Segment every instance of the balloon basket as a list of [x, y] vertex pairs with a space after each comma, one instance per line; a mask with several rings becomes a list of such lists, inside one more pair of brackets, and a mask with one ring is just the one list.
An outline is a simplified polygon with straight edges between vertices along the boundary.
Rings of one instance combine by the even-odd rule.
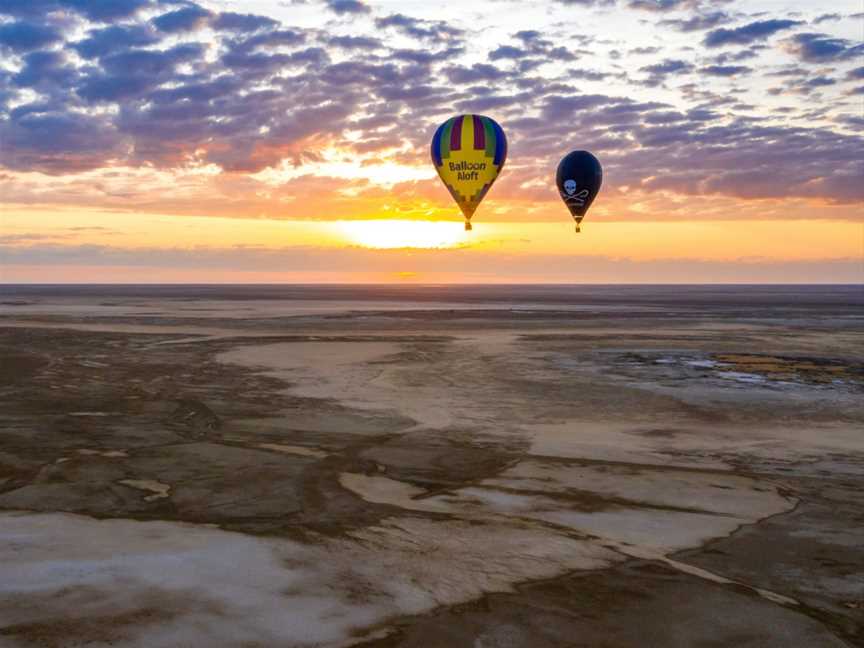
[[466, 221], [464, 225], [464, 230], [467, 231], [472, 231], [472, 226], [470, 222]]
[[575, 231], [576, 233], [580, 233], [581, 231], [580, 225], [578, 224], [576, 224], [575, 227]]

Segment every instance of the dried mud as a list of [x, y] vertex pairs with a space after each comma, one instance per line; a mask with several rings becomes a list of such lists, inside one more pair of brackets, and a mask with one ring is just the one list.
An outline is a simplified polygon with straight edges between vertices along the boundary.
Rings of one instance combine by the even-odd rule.
[[146, 294], [57, 296], [36, 291], [5, 300], [0, 311], [0, 646], [319, 646], [420, 647], [853, 646], [864, 645], [864, 398], [864, 319], [854, 295], [760, 308], [758, 303], [675, 299], [608, 303], [594, 295], [581, 310], [545, 293], [518, 307], [502, 296], [492, 309], [467, 290], [461, 299], [401, 303], [382, 293], [373, 303], [322, 301], [161, 298]]

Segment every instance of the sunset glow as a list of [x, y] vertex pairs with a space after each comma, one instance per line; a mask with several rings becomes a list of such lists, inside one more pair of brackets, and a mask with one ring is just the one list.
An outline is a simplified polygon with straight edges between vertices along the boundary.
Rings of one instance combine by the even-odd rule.
[[[0, 281], [135, 280], [140, 277], [215, 279], [302, 281], [411, 276], [448, 281], [724, 281], [861, 281], [864, 250], [864, 192], [860, 2], [840, 0], [826, 13], [806, 0], [782, 0], [758, 9], [746, 2], [611, 0], [502, 2], [478, 0], [467, 11], [444, 15], [437, 6], [381, 0], [311, 0], [304, 2], [206, 0], [173, 4], [144, 0], [78, 6], [50, 1], [39, 21], [23, 2], [0, 8]], [[474, 232], [463, 232], [459, 210], [429, 159], [432, 134], [449, 116], [465, 113], [485, 114], [503, 127], [509, 148], [505, 165], [473, 217]], [[603, 187], [578, 235], [554, 185], [557, 162], [571, 149], [590, 149], [603, 164]], [[395, 257], [412, 250], [424, 252], [416, 268]], [[526, 10], [536, 23], [525, 29]]]
[[448, 248], [458, 247], [466, 244], [469, 233], [465, 232], [461, 222], [394, 220], [370, 220], [368, 221], [343, 221], [338, 223], [338, 227], [346, 236], [350, 242], [363, 247], [377, 249], [418, 248], [425, 249]]

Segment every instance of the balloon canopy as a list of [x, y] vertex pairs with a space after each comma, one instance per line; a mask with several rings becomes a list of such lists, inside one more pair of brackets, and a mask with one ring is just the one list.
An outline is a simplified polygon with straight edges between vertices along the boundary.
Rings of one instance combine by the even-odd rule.
[[577, 224], [576, 228], [579, 232], [579, 225], [599, 192], [602, 182], [602, 168], [596, 157], [589, 152], [580, 150], [569, 153], [560, 162], [557, 170], [556, 183], [561, 197]]
[[505, 162], [507, 153], [507, 142], [502, 127], [491, 118], [479, 115], [468, 114], [450, 118], [437, 129], [432, 139], [431, 150], [432, 159], [440, 178], [450, 192], [465, 217], [467, 230], [471, 229], [470, 220], [478, 206], [498, 176]]

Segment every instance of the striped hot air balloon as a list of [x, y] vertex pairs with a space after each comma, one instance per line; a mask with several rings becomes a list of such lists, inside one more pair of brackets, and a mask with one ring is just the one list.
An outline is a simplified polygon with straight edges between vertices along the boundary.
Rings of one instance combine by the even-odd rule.
[[470, 219], [503, 168], [507, 153], [507, 142], [502, 127], [491, 118], [479, 115], [468, 114], [452, 117], [437, 128], [432, 140], [431, 151], [432, 159], [440, 178], [450, 192], [465, 217], [465, 230], [471, 230]]

